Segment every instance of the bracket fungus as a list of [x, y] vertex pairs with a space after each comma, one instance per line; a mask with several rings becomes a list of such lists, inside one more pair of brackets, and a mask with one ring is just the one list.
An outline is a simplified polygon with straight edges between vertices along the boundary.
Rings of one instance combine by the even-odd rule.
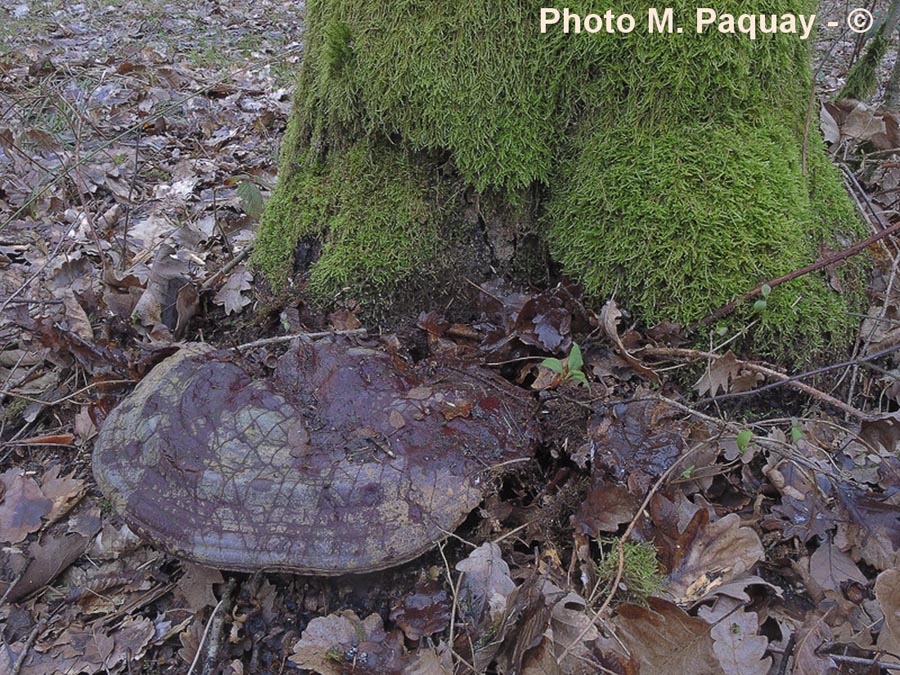
[[494, 374], [471, 367], [413, 364], [400, 356], [336, 340], [296, 344], [281, 358], [271, 378], [254, 377], [234, 353], [191, 343], [155, 367], [106, 419], [95, 445], [92, 467], [99, 487], [130, 526], [155, 545], [171, 553], [208, 566], [240, 571], [281, 570], [318, 575], [360, 573], [392, 567], [421, 555], [455, 529], [482, 500], [492, 467], [530, 457], [535, 444], [534, 407], [528, 396]]

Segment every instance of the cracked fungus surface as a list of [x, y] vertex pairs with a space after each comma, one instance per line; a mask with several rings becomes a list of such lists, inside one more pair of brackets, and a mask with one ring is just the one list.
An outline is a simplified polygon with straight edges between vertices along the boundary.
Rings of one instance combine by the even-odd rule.
[[414, 366], [399, 356], [342, 342], [323, 341], [291, 347], [269, 379], [254, 379], [232, 353], [193, 343], [156, 366], [108, 417], [96, 441], [92, 465], [99, 486], [129, 524], [156, 545], [172, 553], [214, 567], [236, 570], [276, 569], [326, 575], [379, 570], [416, 558], [457, 527], [482, 499], [492, 466], [530, 456], [537, 438], [530, 398], [490, 372], [445, 366]]

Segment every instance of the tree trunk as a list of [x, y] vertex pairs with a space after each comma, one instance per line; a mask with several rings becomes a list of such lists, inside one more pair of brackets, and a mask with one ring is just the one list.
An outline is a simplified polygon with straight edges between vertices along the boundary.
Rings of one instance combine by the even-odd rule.
[[[721, 34], [714, 24], [698, 35], [696, 2], [674, 1], [673, 33], [649, 34], [649, 3], [622, 5], [636, 20], [632, 33], [585, 32], [564, 34], [562, 20], [540, 33], [541, 4], [528, 0], [382, 0], [307, 0], [306, 51], [283, 150], [282, 170], [259, 233], [255, 262], [275, 286], [302, 280], [314, 297], [325, 300], [347, 291], [371, 308], [418, 290], [425, 296], [463, 276], [482, 278], [493, 270], [544, 277], [558, 269], [581, 282], [591, 298], [612, 295], [647, 323], [669, 320], [690, 323], [759, 283], [812, 262], [824, 248], [858, 235], [860, 224], [813, 126], [806, 147], [808, 171], [803, 173], [801, 157], [811, 80], [809, 43], [796, 34]], [[730, 321], [732, 331], [755, 320], [754, 343], [761, 352], [805, 357], [845, 343], [853, 327], [846, 309], [859, 297], [847, 268], [841, 293], [830, 287], [823, 274], [804, 276], [771, 292], [764, 310], [744, 308]], [[812, 14], [815, 4], [802, 0], [722, 2], [719, 14]], [[587, 27], [588, 2], [567, 3]]]

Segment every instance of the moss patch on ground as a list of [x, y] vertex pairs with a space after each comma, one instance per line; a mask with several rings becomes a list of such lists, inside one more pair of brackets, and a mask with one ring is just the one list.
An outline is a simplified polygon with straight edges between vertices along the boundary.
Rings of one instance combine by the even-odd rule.
[[[323, 241], [322, 256], [311, 270], [312, 290], [322, 298], [352, 284], [358, 296], [400, 284], [418, 269], [454, 264], [438, 255], [452, 248], [465, 185], [515, 203], [540, 186], [536, 220], [547, 234], [552, 256], [599, 298], [615, 290], [622, 304], [649, 322], [665, 319], [690, 323], [760, 282], [813, 262], [823, 245], [833, 246], [839, 236], [855, 236], [859, 226], [837, 176], [817, 141], [807, 143], [808, 174], [800, 166], [810, 78], [808, 47], [794, 35], [761, 36], [756, 40], [714, 32], [697, 36], [690, 27], [697, 7], [683, 0], [670, 2], [686, 31], [680, 35], [648, 35], [642, 27], [630, 35], [539, 33], [540, 3], [529, 0], [448, 3], [437, 0], [392, 0], [374, 4], [357, 0], [310, 0], [307, 4], [307, 45], [279, 182], [261, 229], [255, 261], [276, 283], [292, 275], [293, 247], [306, 236]], [[853, 323], [846, 311], [856, 298], [849, 282], [841, 295], [818, 273], [776, 289], [763, 316], [744, 314], [732, 320], [737, 326], [758, 317], [755, 346], [769, 355], [792, 351], [802, 357], [846, 341]], [[719, 13], [810, 13], [816, 3], [805, 0], [722, 2]], [[645, 23], [650, 2], [611, 5]], [[567, 3], [573, 13], [588, 14], [589, 2]]]

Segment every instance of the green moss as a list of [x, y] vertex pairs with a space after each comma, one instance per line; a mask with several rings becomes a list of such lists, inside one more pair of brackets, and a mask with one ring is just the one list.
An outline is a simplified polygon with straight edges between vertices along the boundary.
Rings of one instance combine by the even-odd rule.
[[[565, 35], [558, 29], [542, 36], [538, 29], [541, 3], [531, 0], [482, 0], [461, 4], [427, 0], [308, 0], [307, 41], [279, 185], [262, 226], [257, 261], [268, 274], [284, 279], [290, 274], [294, 243], [310, 235], [325, 241], [323, 255], [312, 271], [312, 287], [320, 296], [346, 285], [380, 288], [435, 262], [449, 222], [462, 212], [459, 185], [512, 201], [514, 195], [539, 194], [542, 199], [527, 204], [544, 228], [555, 260], [599, 297], [616, 291], [622, 303], [646, 320], [695, 321], [759, 282], [812, 262], [824, 244], [859, 227], [820, 143], [809, 143], [809, 175], [803, 175], [800, 155], [811, 75], [808, 48], [796, 35], [748, 37], [693, 32], [696, 3], [671, 2], [684, 34], [648, 35], [642, 26], [629, 35]], [[757, 342], [762, 352], [777, 353], [802, 337], [817, 349], [842, 342], [848, 333], [847, 299], [830, 289], [820, 273], [777, 288], [763, 317], [743, 312], [733, 324], [758, 319]], [[723, 1], [719, 13], [809, 13], [816, 4], [810, 0]], [[632, 13], [644, 25], [651, 2], [610, 4], [612, 11]], [[587, 2], [570, 2], [570, 11], [583, 14], [596, 9]], [[795, 351], [811, 355], [806, 343]]]
[[[777, 278], [818, 258], [820, 242], [833, 240], [835, 232], [853, 233], [859, 226], [839, 182], [816, 146], [814, 175], [820, 190], [811, 194], [812, 178], [801, 175], [800, 143], [782, 121], [769, 119], [756, 124], [685, 126], [672, 131], [601, 127], [572, 139], [572, 158], [562, 165], [556, 187], [546, 207], [552, 253], [568, 271], [583, 280], [589, 293], [601, 297], [617, 293], [637, 315], [650, 324], [667, 319], [691, 324], [763, 281]], [[775, 289], [763, 316], [739, 315], [738, 325], [760, 317], [756, 346], [762, 352], [780, 356], [784, 346], [801, 344], [812, 353], [824, 348], [831, 338], [845, 339], [853, 322], [847, 318], [846, 298], [827, 287], [822, 275], [809, 275]]]
[[[648, 597], [658, 595], [663, 590], [664, 580], [654, 546], [648, 542], [639, 543], [627, 541], [622, 545], [624, 562], [620, 583], [625, 587], [623, 593], [619, 595], [618, 601], [645, 604]], [[618, 550], [619, 538], [599, 539], [602, 556], [597, 565], [597, 575], [602, 591], [601, 595], [609, 592], [617, 575], [619, 564]]]
[[849, 72], [846, 82], [837, 99], [851, 98], [862, 100], [868, 99], [875, 92], [877, 71], [886, 53], [890, 40], [884, 33], [888, 22], [883, 22], [868, 45], [864, 55], [857, 62]]
[[319, 297], [330, 297], [345, 288], [365, 286], [374, 294], [398, 285], [415, 273], [419, 273], [439, 257], [443, 231], [442, 187], [429, 179], [430, 173], [424, 162], [397, 148], [363, 141], [330, 151], [326, 158], [317, 158], [312, 150], [294, 156], [287, 178], [282, 179], [268, 206], [254, 253], [254, 263], [271, 279], [286, 280], [292, 273], [295, 245], [303, 239], [316, 239], [322, 244], [321, 254], [309, 277], [310, 290]]

